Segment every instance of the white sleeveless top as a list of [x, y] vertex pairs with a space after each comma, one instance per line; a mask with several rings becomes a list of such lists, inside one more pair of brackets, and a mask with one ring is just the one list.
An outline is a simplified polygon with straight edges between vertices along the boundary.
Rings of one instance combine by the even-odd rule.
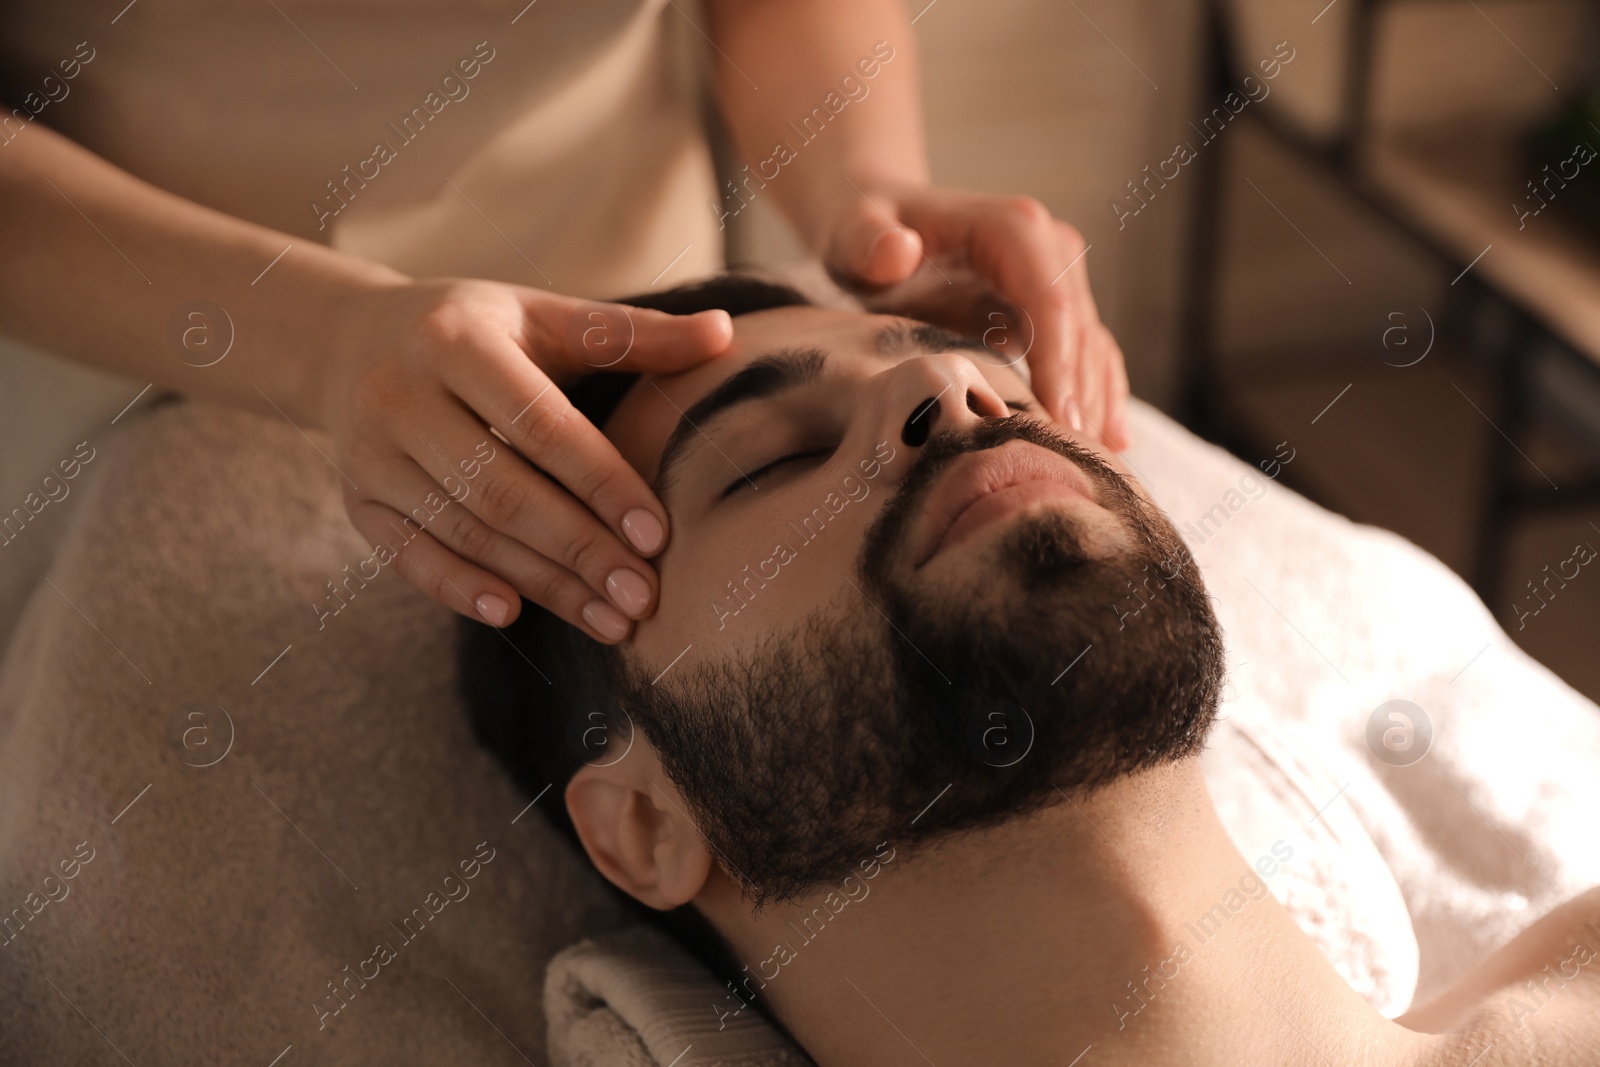
[[243, 5], [204, 0], [143, 0], [69, 4], [39, 0], [0, 7], [0, 63], [8, 73], [7, 99], [94, 152], [150, 183], [216, 209], [382, 262], [416, 276], [464, 275], [506, 280], [580, 296], [616, 295], [647, 288], [659, 274], [661, 286], [718, 268], [722, 255], [711, 158], [698, 117], [696, 5], [656, 0], [269, 0]]

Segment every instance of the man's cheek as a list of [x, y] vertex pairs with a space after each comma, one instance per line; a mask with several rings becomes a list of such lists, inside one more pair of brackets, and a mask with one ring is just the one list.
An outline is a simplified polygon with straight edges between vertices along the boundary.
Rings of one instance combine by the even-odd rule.
[[789, 626], [837, 598], [859, 598], [853, 567], [865, 529], [878, 509], [873, 503], [884, 495], [872, 492], [859, 501], [840, 495], [846, 506], [833, 511], [819, 497], [816, 508], [806, 508], [791, 495], [787, 506], [775, 502], [763, 517], [737, 525], [750, 529], [747, 535], [696, 543], [693, 562], [682, 556], [663, 569], [660, 621], [677, 620], [672, 626], [682, 639], [673, 655], [689, 642], [704, 642], [713, 647], [747, 637], [756, 641], [775, 629]]

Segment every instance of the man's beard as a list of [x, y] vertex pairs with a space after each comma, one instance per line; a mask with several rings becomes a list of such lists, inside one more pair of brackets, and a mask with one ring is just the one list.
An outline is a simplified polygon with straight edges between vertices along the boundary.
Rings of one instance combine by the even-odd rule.
[[[905, 849], [957, 832], [993, 826], [1087, 792], [1135, 771], [1195, 754], [1212, 723], [1223, 673], [1222, 637], [1197, 568], [1170, 523], [1099, 458], [1029, 418], [1015, 416], [934, 435], [864, 538], [848, 614], [824, 609], [769, 637], [756, 653], [680, 672], [670, 690], [629, 672], [621, 702], [641, 724], [719, 861], [755, 904], [792, 899], [842, 877], [886, 841]], [[1095, 487], [1099, 504], [1120, 519], [1134, 547], [1123, 557], [1100, 561], [1085, 555], [1076, 521], [1056, 509], [1020, 518], [983, 556], [986, 587], [1003, 589], [999, 604], [919, 593], [902, 580], [910, 530], [936, 479], [956, 457], [1017, 439], [1047, 448], [1075, 463]]]

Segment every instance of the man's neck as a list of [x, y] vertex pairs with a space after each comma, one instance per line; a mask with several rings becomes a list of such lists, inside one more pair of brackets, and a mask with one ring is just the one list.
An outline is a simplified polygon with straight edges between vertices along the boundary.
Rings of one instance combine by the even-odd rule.
[[1395, 1064], [1430, 1041], [1385, 1020], [1346, 984], [1270, 894], [1221, 827], [1194, 760], [1130, 777], [1080, 802], [1069, 801], [993, 830], [951, 838], [912, 857], [884, 850], [847, 885], [752, 915], [729, 881], [709, 886], [700, 902], [748, 968], [738, 993], [764, 999], [822, 1067], [847, 1067], [888, 1062], [1066, 1064], [1093, 1046], [1083, 1065], [1162, 1062], [1180, 1053], [1184, 1063]]

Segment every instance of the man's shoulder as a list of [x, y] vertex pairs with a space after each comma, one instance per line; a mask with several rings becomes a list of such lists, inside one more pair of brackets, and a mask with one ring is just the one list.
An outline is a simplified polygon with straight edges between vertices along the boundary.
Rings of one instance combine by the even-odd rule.
[[1600, 888], [1593, 889], [1557, 907], [1483, 962], [1435, 1002], [1402, 1018], [1401, 1022], [1454, 1019], [1435, 1056], [1417, 1067], [1495, 1067], [1538, 1063], [1556, 1067], [1587, 1067], [1600, 1061]]
[[1600, 1057], [1600, 984], [1591, 978], [1586, 988], [1574, 988], [1566, 998], [1548, 1001], [1533, 1014], [1513, 1016], [1504, 1004], [1485, 1004], [1465, 1025], [1445, 1038], [1426, 1059], [1419, 1061], [1414, 1067], [1594, 1067]]

